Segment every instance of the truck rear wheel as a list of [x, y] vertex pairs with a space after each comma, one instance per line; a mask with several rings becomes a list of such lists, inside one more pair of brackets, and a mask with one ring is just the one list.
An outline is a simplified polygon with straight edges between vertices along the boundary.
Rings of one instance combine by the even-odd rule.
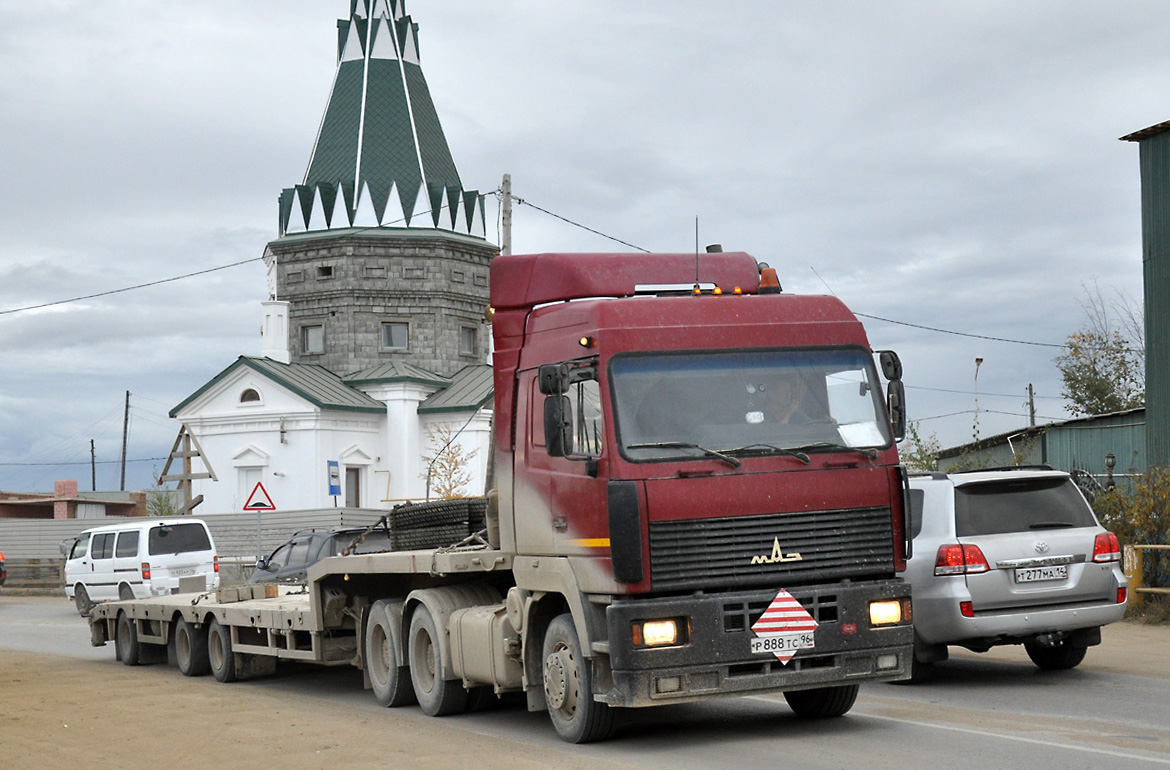
[[125, 612], [121, 612], [118, 616], [116, 627], [115, 648], [117, 658], [126, 665], [135, 666], [140, 664], [140, 650], [135, 623]]
[[419, 605], [412, 616], [409, 636], [408, 653], [411, 679], [416, 697], [423, 712], [431, 716], [443, 716], [464, 711], [469, 694], [458, 679], [446, 680], [442, 678], [442, 655], [439, 637], [432, 615], [425, 605]]
[[378, 600], [370, 609], [367, 620], [365, 638], [365, 662], [372, 689], [379, 704], [386, 707], [394, 707], [409, 704], [415, 699], [409, 666], [399, 664], [399, 653], [401, 649], [399, 625], [394, 619], [399, 613], [390, 613], [389, 608], [392, 603], [387, 600]]
[[551, 721], [561, 738], [571, 743], [583, 743], [607, 739], [611, 735], [615, 726], [615, 712], [609, 705], [593, 699], [590, 663], [583, 655], [571, 614], [562, 614], [553, 620], [546, 631], [543, 647], [543, 687]]
[[836, 717], [845, 714], [854, 706], [859, 690], [859, 684], [787, 692], [782, 693], [790, 708], [800, 717], [808, 719]]
[[225, 628], [213, 617], [208, 625], [207, 634], [207, 643], [210, 671], [219, 682], [227, 683], [237, 679], [230, 635], [230, 629]]
[[208, 637], [205, 629], [198, 629], [190, 622], [184, 618], [180, 618], [175, 622], [174, 638], [175, 659], [180, 672], [186, 676], [203, 676], [211, 671], [208, 649]]

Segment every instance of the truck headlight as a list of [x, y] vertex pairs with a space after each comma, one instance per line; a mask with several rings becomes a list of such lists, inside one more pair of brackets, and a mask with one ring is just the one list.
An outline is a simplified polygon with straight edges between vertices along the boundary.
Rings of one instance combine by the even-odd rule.
[[897, 600], [889, 600], [887, 601], [877, 601], [869, 603], [869, 613], [871, 626], [878, 626], [896, 624], [902, 622], [902, 611], [901, 602]]
[[660, 647], [681, 645], [686, 642], [686, 625], [685, 618], [671, 618], [635, 622], [632, 627], [632, 642], [635, 647]]

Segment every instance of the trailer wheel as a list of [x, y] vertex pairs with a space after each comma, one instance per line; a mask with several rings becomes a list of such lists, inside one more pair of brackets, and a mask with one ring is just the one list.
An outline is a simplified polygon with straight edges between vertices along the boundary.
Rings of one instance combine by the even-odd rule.
[[184, 618], [180, 618], [175, 622], [174, 637], [174, 647], [177, 666], [182, 674], [186, 676], [203, 676], [211, 671], [211, 667], [208, 649], [208, 637], [206, 629], [198, 629], [190, 622]]
[[461, 712], [465, 709], [469, 694], [458, 679], [446, 680], [442, 678], [442, 659], [438, 633], [431, 614], [425, 605], [419, 605], [412, 616], [409, 635], [408, 653], [411, 679], [416, 697], [423, 712], [431, 716], [443, 716]]
[[571, 743], [583, 743], [607, 739], [615, 728], [616, 713], [610, 706], [593, 699], [590, 663], [583, 655], [571, 614], [562, 614], [553, 620], [546, 631], [543, 647], [543, 685], [551, 721], [561, 738]]
[[387, 600], [378, 600], [371, 608], [368, 615], [365, 637], [365, 663], [374, 694], [379, 704], [386, 707], [402, 706], [415, 701], [409, 666], [398, 664], [398, 651], [402, 649], [399, 640], [400, 632], [388, 609], [391, 603]]
[[75, 595], [74, 599], [77, 610], [82, 617], [88, 617], [93, 607], [93, 603], [90, 599], [87, 591], [83, 584], [78, 584], [75, 588]]
[[847, 713], [855, 703], [859, 689], [859, 684], [820, 688], [782, 693], [790, 708], [800, 717], [807, 719], [837, 717]]
[[225, 628], [213, 617], [208, 625], [207, 634], [207, 645], [210, 669], [215, 679], [220, 682], [227, 683], [235, 681], [237, 677], [230, 635], [230, 629]]
[[118, 616], [116, 627], [115, 646], [117, 658], [127, 666], [136, 666], [140, 664], [140, 650], [135, 623], [125, 612], [121, 612]]

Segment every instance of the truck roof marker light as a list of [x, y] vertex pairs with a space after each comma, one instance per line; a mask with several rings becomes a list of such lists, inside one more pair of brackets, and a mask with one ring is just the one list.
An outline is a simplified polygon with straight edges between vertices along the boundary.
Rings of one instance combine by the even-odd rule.
[[718, 295], [722, 295], [722, 289], [718, 286], [716, 286], [713, 290], [712, 294]]
[[760, 281], [759, 294], [777, 294], [781, 293], [782, 289], [779, 283], [775, 268], [770, 267], [762, 264], [760, 272]]
[[741, 287], [737, 286], [736, 286], [732, 292], [736, 295], [742, 295], [743, 291]]
[[697, 282], [692, 289], [692, 294], [696, 296], [701, 295], [702, 291], [701, 287]]

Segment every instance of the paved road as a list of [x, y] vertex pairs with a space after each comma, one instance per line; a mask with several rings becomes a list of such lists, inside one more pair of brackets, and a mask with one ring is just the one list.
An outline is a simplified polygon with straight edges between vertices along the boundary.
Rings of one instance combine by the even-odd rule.
[[[571, 748], [557, 740], [544, 714], [530, 714], [515, 706], [440, 720], [443, 727], [547, 753], [551, 767], [561, 758], [586, 756], [624, 766], [654, 768], [868, 768], [887, 770], [954, 765], [1035, 770], [1081, 768], [1170, 767], [1170, 629], [1118, 624], [1105, 629], [1105, 643], [1092, 651], [1079, 669], [1057, 673], [1041, 672], [1030, 664], [1021, 649], [1007, 648], [982, 656], [954, 652], [952, 660], [938, 668], [933, 682], [917, 686], [873, 685], [864, 687], [856, 707], [845, 719], [806, 723], [795, 718], [778, 697], [752, 697], [629, 712], [613, 742]], [[247, 684], [305, 704], [306, 709], [352, 710], [386, 722], [387, 730], [428, 731], [438, 724], [413, 707], [387, 712], [378, 708], [354, 669], [292, 665], [271, 678]], [[14, 599], [0, 595], [0, 648], [109, 662], [114, 658], [111, 647], [89, 648], [87, 627], [65, 600]], [[179, 687], [192, 684], [173, 672], [152, 668], [135, 674]]]

